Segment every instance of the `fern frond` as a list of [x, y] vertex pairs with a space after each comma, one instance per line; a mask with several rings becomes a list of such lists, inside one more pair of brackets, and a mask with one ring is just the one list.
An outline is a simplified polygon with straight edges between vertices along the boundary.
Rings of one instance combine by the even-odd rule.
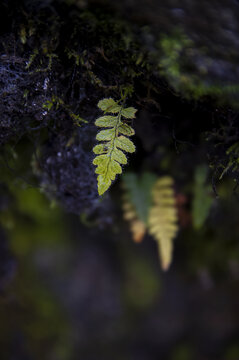
[[137, 214], [133, 205], [128, 198], [128, 196], [124, 196], [123, 200], [122, 209], [123, 209], [124, 219], [128, 221], [130, 226], [130, 230], [132, 234], [133, 241], [137, 243], [140, 243], [143, 239], [144, 236], [146, 232], [146, 227], [143, 221], [142, 221], [138, 218]]
[[98, 179], [98, 192], [100, 196], [109, 188], [113, 180], [115, 180], [116, 175], [122, 173], [122, 165], [127, 164], [127, 158], [124, 152], [132, 153], [135, 152], [135, 147], [132, 141], [127, 137], [134, 135], [134, 131], [131, 126], [125, 123], [122, 117], [126, 119], [133, 119], [137, 110], [133, 107], [125, 108], [111, 98], [100, 100], [97, 106], [105, 113], [115, 114], [113, 115], [106, 115], [102, 116], [95, 121], [95, 125], [101, 128], [107, 128], [102, 130], [97, 134], [96, 139], [101, 142], [93, 148], [93, 152], [97, 155], [93, 161], [93, 164], [97, 166], [95, 173], [98, 174], [97, 181]]
[[139, 178], [135, 173], [131, 172], [127, 172], [123, 177], [124, 193], [122, 201], [123, 205], [122, 206], [125, 220], [129, 221], [131, 231], [133, 236], [133, 240], [138, 243], [142, 241], [144, 236], [146, 232], [147, 226], [148, 215], [151, 204], [151, 193], [153, 184], [155, 183], [156, 177], [153, 173], [144, 172]]
[[138, 218], [147, 225], [149, 210], [151, 206], [152, 196], [152, 188], [157, 178], [153, 173], [148, 172], [144, 172], [141, 176], [137, 176], [134, 172], [128, 172], [124, 174], [123, 179], [124, 185], [128, 194], [128, 198], [133, 205], [135, 209]]
[[173, 185], [173, 178], [166, 176], [160, 178], [155, 184], [152, 191], [153, 205], [149, 213], [149, 217], [148, 222], [149, 232], [154, 238], [158, 244], [159, 254], [163, 270], [167, 270], [170, 265], [172, 259], [173, 245], [173, 240], [178, 230], [177, 220], [176, 202], [174, 194]]

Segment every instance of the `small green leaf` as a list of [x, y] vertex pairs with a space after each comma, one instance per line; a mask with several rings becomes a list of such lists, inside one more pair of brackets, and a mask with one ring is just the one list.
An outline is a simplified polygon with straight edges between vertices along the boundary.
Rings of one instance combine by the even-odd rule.
[[108, 141], [106, 140], [110, 141], [114, 135], [115, 131], [114, 129], [108, 129], [106, 130], [102, 130], [97, 134], [96, 139], [99, 141]]
[[115, 178], [116, 173], [117, 174], [121, 174], [122, 173], [122, 169], [120, 165], [117, 161], [114, 160], [110, 162], [109, 167], [109, 173], [112, 180], [116, 179]]
[[105, 167], [106, 169], [108, 164], [109, 158], [108, 153], [107, 155], [103, 154], [105, 155], [100, 155], [96, 157], [93, 161], [93, 164], [98, 166], [97, 167], [97, 168], [95, 172], [98, 174], [104, 173], [105, 169]]
[[108, 145], [106, 144], [100, 144], [96, 145], [93, 149], [93, 152], [98, 155], [99, 154], [103, 154], [108, 152]]
[[136, 111], [138, 110], [132, 107], [129, 107], [122, 110], [122, 116], [123, 116], [128, 119], [132, 119], [135, 118], [135, 115]]
[[131, 153], [135, 152], [135, 146], [132, 141], [127, 138], [124, 136], [120, 136], [116, 139], [115, 144], [116, 142], [116, 146], [125, 151]]
[[128, 124], [124, 124], [122, 123], [119, 127], [118, 129], [119, 133], [120, 133], [127, 136], [131, 136], [135, 134], [135, 132], [132, 127], [131, 128]]
[[118, 113], [120, 111], [121, 107], [121, 106], [116, 103], [112, 98], [106, 98], [108, 99], [104, 99], [100, 101], [99, 100], [98, 106], [102, 111], [107, 112], [114, 113]]
[[115, 148], [112, 153], [112, 159], [117, 161], [121, 164], [127, 164], [127, 159], [124, 153], [120, 150], [116, 148]]
[[98, 178], [98, 191], [99, 195], [102, 195], [107, 191], [111, 184], [111, 179], [107, 179], [107, 181], [105, 181], [102, 175], [99, 175]]
[[99, 127], [115, 127], [117, 122], [117, 117], [115, 116], [103, 116], [99, 118], [95, 121], [95, 125]]

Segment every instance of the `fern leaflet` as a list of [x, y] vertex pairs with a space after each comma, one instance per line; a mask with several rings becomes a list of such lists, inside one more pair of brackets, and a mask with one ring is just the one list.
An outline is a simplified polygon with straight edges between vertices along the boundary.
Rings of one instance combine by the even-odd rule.
[[150, 234], [154, 237], [158, 244], [159, 254], [163, 270], [167, 270], [171, 262], [172, 258], [173, 244], [173, 240], [178, 230], [177, 220], [176, 203], [173, 188], [173, 178], [166, 176], [159, 179], [154, 186], [152, 191], [153, 205], [149, 213], [148, 225]]
[[98, 182], [98, 193], [101, 195], [108, 190], [113, 180], [115, 180], [116, 175], [122, 173], [122, 165], [127, 164], [127, 158], [123, 151], [130, 153], [135, 152], [135, 147], [132, 141], [127, 137], [134, 135], [134, 130], [121, 118], [130, 119], [135, 118], [136, 109], [132, 107], [127, 108], [110, 98], [99, 101], [98, 106], [105, 113], [115, 114], [113, 115], [106, 115], [102, 116], [95, 121], [95, 125], [101, 128], [107, 128], [102, 130], [97, 134], [96, 139], [101, 142], [93, 148], [93, 152], [97, 155], [93, 161], [93, 164], [97, 166], [95, 173], [98, 174], [97, 180]]

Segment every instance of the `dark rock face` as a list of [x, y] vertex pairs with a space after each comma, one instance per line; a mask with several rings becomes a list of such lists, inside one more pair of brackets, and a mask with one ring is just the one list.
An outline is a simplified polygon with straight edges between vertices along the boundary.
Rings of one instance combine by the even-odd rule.
[[109, 210], [109, 204], [107, 198], [102, 202], [98, 195], [96, 177], [94, 171], [94, 167], [92, 163], [93, 155], [91, 151], [95, 138], [95, 128], [88, 125], [77, 130], [70, 135], [67, 132], [50, 137], [48, 143], [42, 147], [42, 155], [38, 160], [38, 169], [37, 173], [41, 184], [47, 194], [61, 203], [67, 211], [78, 215], [84, 212], [86, 215], [97, 215], [101, 220], [101, 224], [106, 223], [110, 220], [108, 212]]
[[0, 122], [0, 145], [5, 143], [12, 137], [17, 135], [19, 137], [30, 131], [45, 127], [47, 123], [43, 106], [49, 93], [48, 83], [49, 81], [48, 74], [43, 72], [35, 72], [35, 73], [28, 71], [26, 67], [27, 62], [26, 53], [24, 56], [18, 48], [18, 54], [14, 54], [14, 38], [10, 35], [1, 37], [0, 56], [0, 95], [1, 99], [0, 106], [1, 117]]
[[[92, 155], [90, 151], [84, 150], [87, 146], [86, 142], [87, 140], [89, 145], [89, 130], [88, 133], [81, 128], [75, 138], [73, 134], [71, 140], [73, 144], [67, 144], [69, 138], [65, 135], [54, 136], [49, 143], [50, 144], [43, 147], [43, 155], [40, 161], [41, 163], [41, 169], [40, 176], [42, 186], [47, 189], [52, 189], [52, 192], [57, 199], [64, 204], [68, 211], [72, 212], [79, 213], [88, 205], [91, 204], [91, 206], [98, 201], [96, 181], [94, 174], [94, 168], [92, 162]], [[82, 135], [83, 131], [85, 136]]]

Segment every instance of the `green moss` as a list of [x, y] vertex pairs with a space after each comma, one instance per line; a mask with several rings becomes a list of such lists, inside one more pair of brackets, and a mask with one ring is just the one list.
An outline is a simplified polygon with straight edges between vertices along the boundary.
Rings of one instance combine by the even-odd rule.
[[71, 109], [69, 105], [65, 104], [64, 100], [61, 98], [57, 96], [53, 95], [51, 99], [52, 100], [47, 100], [42, 106], [43, 109], [47, 110], [47, 112], [49, 112], [55, 107], [57, 111], [60, 108], [64, 110], [70, 117], [73, 121], [75, 125], [80, 126], [81, 126], [82, 123], [87, 123], [88, 121], [82, 118], [79, 114], [75, 114]]
[[197, 100], [205, 96], [217, 97], [220, 102], [229, 102], [236, 106], [237, 106], [237, 98], [239, 94], [239, 84], [226, 84], [220, 83], [209, 78], [207, 67], [202, 65], [200, 69], [196, 69], [193, 63], [193, 57], [199, 55], [204, 56], [205, 49], [196, 49], [194, 42], [180, 30], [170, 35], [163, 35], [159, 44], [160, 49], [159, 56], [159, 71], [161, 75], [165, 76], [171, 86], [177, 91], [182, 93], [184, 97], [193, 98]]

